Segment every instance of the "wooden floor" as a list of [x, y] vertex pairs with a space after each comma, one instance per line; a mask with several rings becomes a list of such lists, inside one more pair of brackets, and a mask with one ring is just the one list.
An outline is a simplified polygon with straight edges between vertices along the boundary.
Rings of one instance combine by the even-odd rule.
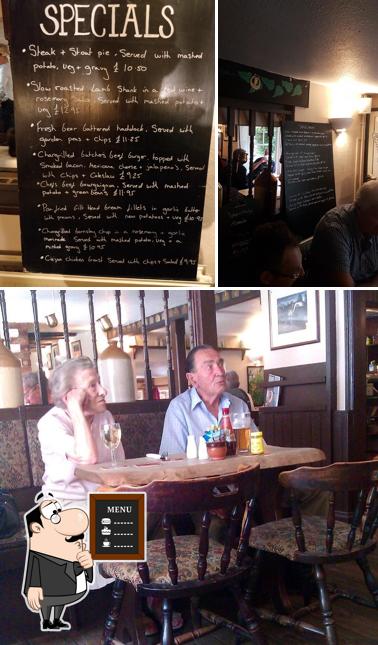
[[[334, 605], [334, 615], [340, 640], [339, 645], [378, 645], [378, 609], [365, 608], [345, 600], [338, 600]], [[96, 621], [91, 620], [92, 628], [84, 627], [79, 634], [69, 633], [63, 635], [50, 633], [33, 638], [19, 639], [13, 639], [11, 634], [3, 640], [0, 628], [0, 645], [99, 645], [102, 633], [103, 619], [99, 617]], [[356, 565], [347, 563], [328, 568], [328, 581], [351, 590], [355, 593], [367, 597], [366, 588], [359, 570]], [[321, 644], [325, 641], [316, 635], [312, 636], [308, 634], [302, 635], [290, 629], [275, 625], [269, 622], [263, 622], [263, 629], [268, 639], [269, 645]], [[228, 631], [224, 629], [194, 642], [204, 645], [217, 645], [221, 643], [229, 645], [234, 642], [234, 636]], [[369, 558], [374, 572], [378, 579], [378, 552]], [[319, 612], [304, 619], [320, 626]], [[156, 643], [157, 639], [149, 638], [150, 645]], [[0, 625], [5, 616], [0, 616]], [[38, 618], [32, 615], [33, 620]]]

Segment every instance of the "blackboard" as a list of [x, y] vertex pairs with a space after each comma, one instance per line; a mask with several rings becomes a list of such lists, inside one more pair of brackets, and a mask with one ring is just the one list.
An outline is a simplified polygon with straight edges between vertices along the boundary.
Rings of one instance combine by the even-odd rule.
[[318, 221], [327, 211], [336, 205], [333, 160], [332, 133], [329, 125], [316, 123], [286, 122], [283, 128], [283, 148], [284, 170], [285, 204], [286, 217], [290, 228], [296, 233], [304, 237], [311, 236]]
[[224, 205], [220, 210], [219, 215], [218, 240], [218, 281], [220, 286], [250, 285], [251, 274], [245, 270], [246, 265], [250, 265], [251, 259], [250, 254], [253, 229], [258, 222], [257, 215], [257, 207], [253, 198], [246, 197], [233, 191], [232, 200]]
[[90, 552], [94, 560], [115, 560], [144, 561], [146, 557], [146, 493], [89, 493], [90, 521]]
[[52, 2], [48, 0], [10, 0], [11, 61], [15, 92], [15, 110], [23, 263], [28, 270], [58, 273], [166, 279], [195, 279], [202, 223], [214, 97], [214, 0], [176, 0], [130, 3], [96, 3]]

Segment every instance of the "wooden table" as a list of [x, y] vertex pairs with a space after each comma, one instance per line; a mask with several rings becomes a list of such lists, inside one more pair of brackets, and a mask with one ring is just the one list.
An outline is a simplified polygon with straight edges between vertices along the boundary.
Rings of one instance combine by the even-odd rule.
[[171, 455], [168, 461], [155, 460], [150, 458], [140, 458], [126, 460], [116, 467], [111, 467], [109, 463], [90, 465], [78, 465], [75, 470], [75, 474], [79, 479], [83, 479], [98, 483], [101, 487], [105, 486], [114, 488], [123, 484], [138, 486], [143, 486], [154, 480], [167, 480], [190, 479], [215, 476], [237, 472], [259, 462], [262, 471], [275, 471], [277, 478], [277, 473], [286, 468], [315, 463], [325, 460], [325, 454], [321, 450], [314, 448], [291, 448], [272, 446], [265, 446], [265, 455], [238, 455], [218, 461], [191, 459], [186, 459], [185, 455]]

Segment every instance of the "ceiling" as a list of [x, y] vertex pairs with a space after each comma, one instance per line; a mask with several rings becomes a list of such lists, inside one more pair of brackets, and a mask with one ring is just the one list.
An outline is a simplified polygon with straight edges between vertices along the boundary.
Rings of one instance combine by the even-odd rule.
[[334, 83], [346, 74], [361, 82], [366, 88], [378, 92], [378, 0], [247, 0], [219, 0], [219, 16], [218, 45], [220, 57], [284, 75], [325, 83]]
[[[239, 336], [245, 334], [250, 325], [250, 317], [261, 311], [259, 298], [217, 311], [217, 322], [218, 336]], [[81, 331], [90, 329], [87, 291], [79, 289], [68, 289], [65, 294], [68, 324], [71, 331]], [[7, 318], [10, 323], [25, 322], [30, 323], [30, 330], [33, 329], [33, 314], [30, 291], [26, 289], [14, 288], [4, 289], [7, 309]], [[55, 312], [60, 324], [62, 321], [60, 295], [58, 290], [42, 289], [37, 289], [38, 318], [43, 330], [47, 329], [45, 322], [45, 316]], [[114, 295], [114, 290], [104, 289], [95, 289], [93, 295], [95, 319], [107, 313], [115, 326], [117, 319]], [[135, 290], [121, 290], [121, 312], [123, 325], [140, 320], [139, 292]], [[164, 307], [162, 290], [145, 290], [145, 305], [146, 317], [162, 311]], [[187, 303], [187, 292], [183, 290], [169, 290], [169, 308]], [[61, 329], [61, 325], [56, 330]]]

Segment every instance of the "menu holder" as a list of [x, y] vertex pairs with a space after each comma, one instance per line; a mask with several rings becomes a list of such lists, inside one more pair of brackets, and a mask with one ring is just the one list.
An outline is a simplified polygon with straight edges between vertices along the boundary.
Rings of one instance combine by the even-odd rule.
[[36, 272], [182, 280], [194, 280], [196, 276], [203, 212], [214, 98], [214, 4], [212, 0], [184, 2], [177, 0], [129, 3], [54, 3], [49, 0], [9, 0], [11, 57], [15, 99], [16, 139], [19, 177], [22, 253], [25, 269]]

